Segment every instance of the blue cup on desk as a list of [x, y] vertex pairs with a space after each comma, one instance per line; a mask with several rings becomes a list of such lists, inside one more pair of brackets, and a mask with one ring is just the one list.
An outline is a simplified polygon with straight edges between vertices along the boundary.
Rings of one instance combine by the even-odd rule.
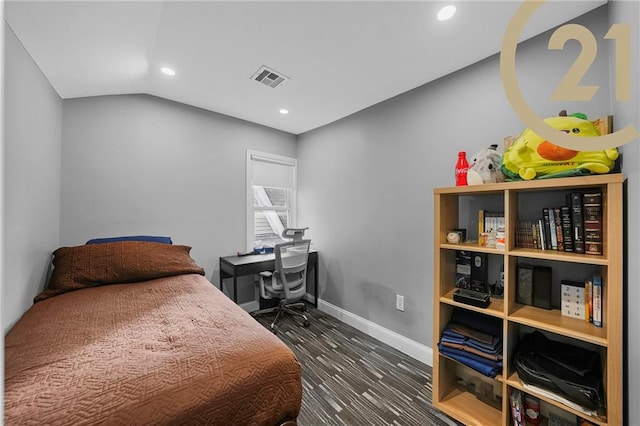
[[275, 252], [273, 247], [255, 247], [254, 250], [254, 254], [266, 254]]

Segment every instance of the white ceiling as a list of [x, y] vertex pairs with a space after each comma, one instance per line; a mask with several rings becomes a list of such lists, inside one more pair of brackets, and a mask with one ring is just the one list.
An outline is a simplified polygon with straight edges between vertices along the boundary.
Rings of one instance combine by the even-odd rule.
[[[73, 1], [61, 2], [6, 1], [5, 19], [62, 99], [113, 94], [147, 93], [297, 134], [319, 127], [419, 86], [499, 52], [503, 34], [520, 1], [415, 1], [269, 2], [172, 1], [120, 2]], [[605, 1], [553, 1], [544, 5], [525, 27], [522, 39], [529, 38], [602, 5]], [[249, 79], [261, 65], [266, 65], [292, 78], [275, 90]], [[459, 9], [451, 21], [440, 22], [434, 18], [438, 10], [451, 2]], [[170, 78], [159, 71], [162, 66], [172, 67], [177, 74]], [[290, 110], [288, 115], [279, 114], [281, 107]]]

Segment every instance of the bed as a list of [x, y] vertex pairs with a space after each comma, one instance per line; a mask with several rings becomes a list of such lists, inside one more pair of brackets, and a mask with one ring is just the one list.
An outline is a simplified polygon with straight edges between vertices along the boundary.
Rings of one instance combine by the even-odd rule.
[[112, 243], [60, 248], [54, 254], [54, 271], [48, 287], [36, 297], [36, 302], [5, 336], [5, 392], [4, 421], [6, 425], [23, 424], [100, 424], [137, 425], [141, 424], [294, 425], [301, 406], [301, 369], [294, 355], [281, 341], [225, 296], [203, 276], [204, 272], [189, 255], [190, 247], [148, 242], [125, 241]]

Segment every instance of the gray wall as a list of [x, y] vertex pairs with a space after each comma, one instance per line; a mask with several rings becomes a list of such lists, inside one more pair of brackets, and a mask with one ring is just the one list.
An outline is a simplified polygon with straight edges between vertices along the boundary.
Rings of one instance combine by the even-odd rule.
[[[14, 36], [5, 26], [5, 103], [5, 150], [3, 182], [5, 186], [5, 239], [2, 318], [4, 330], [19, 318], [40, 288], [50, 252], [58, 246], [81, 244], [91, 237], [135, 233], [168, 234], [178, 243], [194, 245], [194, 257], [207, 269], [207, 276], [217, 281], [217, 257], [244, 248], [244, 151], [248, 148], [296, 157], [296, 137], [227, 117], [147, 96], [118, 96], [64, 101], [64, 118], [60, 100]], [[456, 151], [464, 148], [471, 154], [490, 143], [500, 143], [505, 135], [518, 133], [523, 127], [504, 96], [496, 56], [461, 71], [298, 138], [300, 223], [311, 226], [309, 234], [320, 251], [321, 297], [331, 303], [431, 347], [433, 224], [432, 188], [452, 185]], [[542, 116], [554, 115], [561, 107], [595, 116], [613, 113], [619, 126], [639, 121], [637, 86], [634, 103], [621, 104], [610, 100], [607, 43], [599, 43], [600, 54], [582, 84], [599, 84], [602, 88], [587, 109], [581, 104], [553, 104], [546, 100], [556, 81], [576, 57], [564, 51], [551, 56], [545, 47], [549, 34], [524, 43], [518, 50], [518, 75], [528, 100]], [[628, 179], [629, 259], [639, 259], [640, 227], [636, 220], [640, 203], [640, 146], [637, 141], [624, 147], [624, 170]], [[640, 395], [638, 312], [632, 308], [640, 302], [638, 262], [629, 262], [628, 359], [630, 395]], [[601, 39], [609, 24], [638, 16], [638, 2], [612, 1], [608, 11], [604, 7], [579, 19]], [[394, 309], [395, 293], [406, 295], [406, 311], [402, 314]], [[630, 404], [630, 418], [639, 418], [639, 406]], [[60, 153], [62, 121], [65, 139]], [[60, 175], [62, 179], [62, 204], [60, 208]], [[633, 40], [639, 40], [637, 22]]]
[[62, 101], [8, 26], [4, 23], [4, 100], [5, 104], [4, 113], [4, 142], [5, 146], [2, 182], [4, 186], [4, 241], [2, 279], [2, 324], [5, 333], [31, 305], [34, 296], [44, 285], [45, 273], [52, 251], [59, 246], [60, 200], [60, 162]]
[[[502, 145], [504, 136], [517, 134], [524, 129], [505, 96], [499, 73], [498, 55], [334, 123], [299, 136], [299, 221], [310, 227], [310, 235], [320, 251], [320, 298], [425, 345], [432, 347], [433, 213], [432, 196], [434, 187], [455, 185], [453, 171], [459, 149], [471, 155], [494, 142]], [[563, 52], [547, 51], [548, 33], [521, 44], [517, 54], [518, 77], [526, 98], [541, 117], [552, 116], [565, 107], [569, 112], [580, 111], [595, 117], [610, 114], [608, 56], [605, 45], [582, 82], [586, 85], [597, 84], [601, 86], [592, 103], [553, 103], [547, 100], [577, 55], [577, 46], [569, 44]], [[578, 22], [586, 26], [601, 40], [608, 27], [608, 14], [605, 6], [581, 17]], [[405, 313], [395, 310], [395, 293], [405, 295]]]
[[[640, 406], [636, 403], [640, 390], [640, 334], [638, 326], [640, 322], [640, 313], [637, 307], [640, 302], [640, 265], [637, 261], [640, 257], [640, 225], [638, 221], [640, 209], [640, 141], [637, 140], [622, 147], [623, 157], [623, 171], [627, 179], [627, 257], [628, 278], [626, 282], [627, 298], [627, 335], [628, 345], [626, 355], [626, 364], [628, 381], [627, 406], [629, 411], [627, 419], [636, 419], [628, 424], [638, 424], [640, 417]], [[633, 69], [631, 74], [633, 83], [631, 102], [615, 102], [615, 95], [612, 100], [614, 119], [614, 131], [630, 124], [634, 125], [636, 129], [640, 130], [640, 83], [638, 79], [640, 72], [640, 3], [636, 1], [617, 1], [609, 2], [609, 24], [622, 23], [628, 23], [632, 24], [633, 31], [631, 39], [634, 43], [631, 50], [635, 56], [632, 62]], [[612, 82], [616, 73], [613, 68], [615, 61], [614, 52], [611, 52], [612, 76]]]
[[63, 114], [61, 240], [62, 245], [79, 245], [94, 237], [146, 234], [171, 236], [176, 244], [191, 245], [193, 258], [206, 269], [207, 277], [218, 284], [218, 257], [244, 251], [246, 243], [245, 192], [245, 153], [247, 148], [296, 158], [296, 139], [293, 135], [200, 109], [146, 95], [123, 95], [65, 100]]

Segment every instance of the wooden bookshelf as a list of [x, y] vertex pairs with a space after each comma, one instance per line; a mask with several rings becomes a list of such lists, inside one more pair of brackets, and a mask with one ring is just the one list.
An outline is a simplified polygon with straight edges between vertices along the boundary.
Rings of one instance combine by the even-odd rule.
[[[434, 318], [433, 405], [465, 425], [511, 425], [511, 417], [508, 399], [511, 389], [518, 389], [537, 397], [544, 402], [572, 414], [581, 416], [600, 426], [624, 424], [623, 389], [624, 376], [623, 341], [623, 244], [625, 236], [623, 225], [623, 192], [624, 176], [620, 174], [603, 175], [492, 184], [473, 186], [438, 188], [434, 190]], [[595, 416], [589, 416], [563, 404], [526, 389], [515, 370], [514, 355], [521, 335], [533, 329], [566, 340], [579, 346], [593, 347], [603, 356], [602, 371], [607, 409]], [[522, 214], [519, 210], [531, 195], [556, 198], [572, 191], [593, 191], [602, 192], [603, 224], [603, 256], [515, 247], [515, 228]], [[458, 384], [457, 371], [465, 368], [452, 359], [439, 354], [437, 347], [442, 331], [447, 324], [454, 309], [462, 308], [503, 319], [503, 373], [493, 380], [495, 385], [502, 387], [502, 410], [487, 404]], [[583, 320], [562, 316], [560, 310], [548, 310], [516, 303], [516, 266], [531, 260], [559, 264], [575, 265], [577, 269], [592, 266], [601, 272], [603, 279], [603, 327], [599, 328]], [[493, 299], [488, 308], [478, 308], [454, 301], [455, 281], [455, 250], [486, 253], [501, 260], [504, 266], [504, 299]], [[479, 246], [475, 243], [449, 244], [445, 236], [455, 228], [473, 229], [474, 223], [460, 223], [462, 217], [474, 218], [473, 213], [465, 211], [465, 198], [472, 198], [476, 203], [486, 196], [490, 198], [502, 197], [504, 206], [506, 245], [504, 250]]]

